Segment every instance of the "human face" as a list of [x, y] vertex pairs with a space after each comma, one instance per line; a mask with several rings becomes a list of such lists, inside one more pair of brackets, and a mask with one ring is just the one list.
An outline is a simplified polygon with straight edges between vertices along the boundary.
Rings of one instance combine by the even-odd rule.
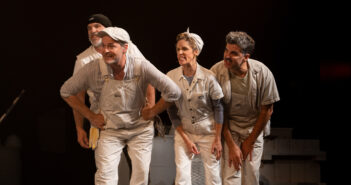
[[194, 51], [191, 47], [188, 41], [187, 41], [183, 39], [181, 40], [179, 40], [176, 45], [176, 51], [179, 64], [182, 66], [186, 65], [191, 64], [194, 62], [196, 62], [196, 56], [198, 55], [198, 51], [196, 50]]
[[249, 55], [250, 54], [246, 54], [242, 53], [241, 49], [235, 44], [227, 44], [224, 53], [224, 63], [225, 67], [233, 71], [240, 71], [242, 63], [243, 64], [248, 59]]
[[89, 40], [93, 46], [97, 47], [98, 46], [101, 44], [101, 38], [97, 36], [98, 32], [102, 31], [105, 27], [102, 24], [98, 23], [89, 23], [87, 27]]
[[117, 42], [107, 35], [102, 37], [102, 45], [103, 49], [102, 53], [105, 63], [108, 64], [119, 63], [123, 57], [127, 50], [127, 45], [122, 46]]

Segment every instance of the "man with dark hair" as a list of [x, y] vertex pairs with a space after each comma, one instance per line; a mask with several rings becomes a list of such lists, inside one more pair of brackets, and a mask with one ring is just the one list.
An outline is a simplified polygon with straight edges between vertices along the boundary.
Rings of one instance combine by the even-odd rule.
[[224, 96], [223, 100], [225, 107], [225, 111], [223, 130], [224, 141], [223, 160], [222, 183], [225, 185], [259, 185], [259, 170], [263, 149], [263, 133], [264, 129], [267, 125], [273, 112], [273, 103], [280, 100], [274, 77], [270, 70], [262, 63], [256, 60], [250, 58], [253, 52], [255, 46], [255, 42], [246, 32], [229, 32], [226, 37], [226, 45], [224, 53], [224, 60], [217, 63], [211, 68], [220, 84], [222, 88]]

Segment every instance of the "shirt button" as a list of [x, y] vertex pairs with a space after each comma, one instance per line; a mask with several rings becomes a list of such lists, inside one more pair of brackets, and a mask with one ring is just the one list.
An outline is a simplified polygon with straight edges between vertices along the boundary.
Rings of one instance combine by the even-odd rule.
[[191, 100], [192, 99], [188, 99], [189, 103]]
[[192, 108], [188, 109], [191, 111], [192, 111]]

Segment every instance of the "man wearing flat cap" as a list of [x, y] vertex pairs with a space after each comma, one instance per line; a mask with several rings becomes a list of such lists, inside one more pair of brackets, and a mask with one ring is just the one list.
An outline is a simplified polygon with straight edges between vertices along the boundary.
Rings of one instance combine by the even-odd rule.
[[[127, 144], [129, 155], [132, 161], [132, 168], [133, 170], [130, 182], [131, 185], [147, 185], [149, 169], [151, 159], [152, 141], [154, 134], [153, 122], [143, 119], [140, 112], [145, 105], [145, 93], [149, 83], [160, 91], [163, 98], [166, 102], [172, 102], [177, 101], [180, 97], [181, 92], [177, 85], [168, 77], [162, 73], [144, 58], [139, 57], [135, 55], [127, 55], [128, 49], [131, 52], [136, 52], [137, 48], [131, 41], [129, 35], [124, 29], [116, 27], [109, 27], [100, 32], [98, 36], [102, 38], [102, 49], [103, 60], [96, 60], [88, 64], [64, 83], [60, 91], [61, 95], [66, 102], [90, 121], [92, 125], [100, 129], [100, 135], [95, 152], [95, 158], [97, 169], [95, 176], [95, 184], [99, 185], [106, 184], [116, 185], [118, 181], [118, 166], [123, 147]], [[76, 94], [90, 88], [98, 101], [93, 105], [91, 110], [79, 100]]]
[[[89, 17], [87, 23], [88, 36], [91, 46], [77, 56], [77, 60], [76, 60], [73, 74], [76, 74], [79, 70], [92, 61], [102, 59], [102, 43], [101, 39], [97, 34], [104, 29], [112, 26], [111, 20], [106, 16], [102, 14], [94, 14]], [[77, 111], [73, 109], [73, 113], [77, 132], [77, 140], [81, 147], [86, 148], [91, 148], [95, 150], [96, 142], [93, 138], [93, 133], [92, 131], [89, 140], [88, 139], [86, 131], [84, 129], [84, 117]], [[85, 104], [85, 92], [89, 95], [90, 105], [93, 101], [97, 101], [90, 89], [86, 90], [88, 91], [82, 91], [77, 94], [78, 98]], [[153, 105], [155, 101], [155, 90], [150, 84], [147, 89], [147, 98], [149, 101], [150, 105]], [[126, 54], [135, 55], [139, 57], [145, 58], [135, 45], [135, 51], [130, 51]], [[125, 156], [129, 159], [127, 155]]]

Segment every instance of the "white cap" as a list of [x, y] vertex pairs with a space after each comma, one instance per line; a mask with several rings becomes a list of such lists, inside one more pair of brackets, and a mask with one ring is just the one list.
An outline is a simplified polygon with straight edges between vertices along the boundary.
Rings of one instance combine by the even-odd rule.
[[204, 43], [200, 36], [194, 33], [190, 33], [189, 31], [189, 27], [186, 32], [184, 33], [186, 33], [192, 38], [193, 38], [198, 49], [200, 55], [202, 49], [204, 45]]
[[133, 44], [127, 31], [121, 28], [117, 27], [107, 27], [98, 33], [98, 36], [101, 37], [108, 35], [109, 36], [116, 41], [122, 41], [127, 42], [129, 46], [128, 45], [127, 55], [134, 57], [137, 57], [145, 59], [145, 58], [135, 44]]
[[121, 28], [117, 27], [107, 27], [98, 33], [98, 36], [101, 37], [108, 35], [109, 36], [116, 41], [122, 41], [130, 43], [130, 38], [128, 32], [125, 30]]

